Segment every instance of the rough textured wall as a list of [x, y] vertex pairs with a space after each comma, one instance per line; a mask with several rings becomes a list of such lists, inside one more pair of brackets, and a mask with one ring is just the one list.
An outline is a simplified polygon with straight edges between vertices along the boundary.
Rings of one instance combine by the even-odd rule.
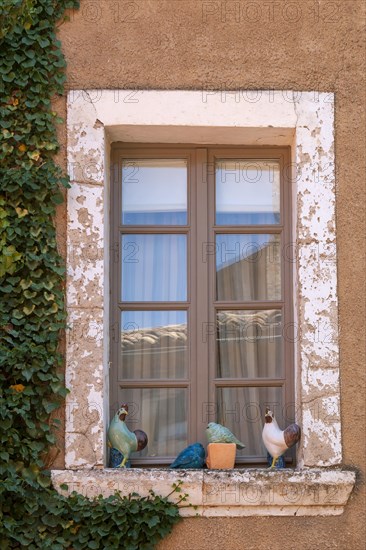
[[[227, 0], [133, 0], [81, 0], [81, 9], [71, 14], [71, 20], [60, 27], [60, 36], [68, 64], [68, 87], [73, 88], [89, 88], [224, 89], [284, 89], [334, 91], [336, 95], [337, 240], [338, 246], [342, 416], [344, 451], [344, 465], [365, 469], [365, 428], [360, 429], [364, 408], [364, 317], [363, 257], [365, 228], [362, 208], [364, 196], [364, 81], [364, 33], [365, 9], [363, 1], [283, 0]], [[352, 496], [343, 516], [330, 518], [295, 518], [185, 519], [160, 546], [161, 550], [231, 548], [242, 548], [248, 550], [289, 550], [296, 546], [308, 550], [328, 548], [363, 550], [365, 538], [363, 515], [365, 503], [365, 489], [361, 486]], [[61, 209], [58, 218], [59, 246], [65, 251], [65, 214]], [[60, 154], [60, 162], [65, 163], [66, 128], [60, 128], [63, 149]], [[65, 102], [63, 98], [56, 102], [58, 110], [65, 116]], [[234, 101], [233, 97], [223, 95], [226, 101]], [[60, 457], [55, 465], [62, 467], [63, 463]]]

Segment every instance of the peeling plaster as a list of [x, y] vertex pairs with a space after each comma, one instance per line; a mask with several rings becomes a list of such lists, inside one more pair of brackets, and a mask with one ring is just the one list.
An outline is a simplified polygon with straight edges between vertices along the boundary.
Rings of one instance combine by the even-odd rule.
[[[324, 466], [341, 463], [342, 457], [340, 423], [333, 419], [340, 418], [339, 395], [339, 368], [336, 267], [335, 224], [334, 152], [334, 121], [333, 102], [326, 103], [320, 100], [318, 103], [305, 101], [295, 106], [298, 116], [298, 129], [296, 133], [297, 157], [301, 175], [297, 182], [298, 211], [297, 220], [299, 297], [298, 295], [299, 317], [299, 325], [303, 328], [299, 344], [301, 371], [301, 399], [304, 405], [302, 419], [304, 439], [302, 443], [304, 454], [304, 464], [308, 466]], [[316, 395], [317, 410], [308, 407], [307, 403]], [[331, 402], [331, 424], [329, 424], [329, 398]], [[303, 131], [306, 125], [311, 131]]]
[[[105, 158], [109, 138], [120, 139], [139, 140], [145, 135], [161, 143], [168, 129], [170, 135], [183, 130], [188, 142], [194, 143], [199, 134], [202, 143], [217, 143], [217, 135], [226, 143], [235, 132], [240, 132], [240, 144], [249, 145], [257, 143], [292, 144], [297, 169], [294, 184], [296, 225], [293, 237], [297, 250], [297, 270], [294, 287], [297, 291], [294, 298], [298, 327], [296, 373], [299, 383], [297, 408], [304, 435], [299, 456], [299, 466], [321, 467], [339, 465], [342, 459], [340, 422], [337, 277], [335, 226], [334, 116], [333, 95], [328, 93], [298, 92], [271, 92], [271, 98], [264, 92], [257, 103], [222, 103], [219, 94], [209, 95], [204, 102], [201, 92], [173, 91], [143, 91], [137, 104], [122, 103], [115, 109], [115, 90], [102, 90], [97, 93], [98, 101], [93, 102], [94, 92], [70, 92], [68, 103], [68, 163], [72, 186], [68, 193], [68, 248], [67, 303], [71, 333], [67, 340], [67, 359], [66, 378], [69, 389], [68, 404], [72, 405], [66, 423], [66, 459], [68, 468], [90, 468], [103, 465], [104, 430], [107, 422], [102, 412], [107, 398], [104, 382], [109, 369], [103, 362], [103, 335], [108, 330], [103, 314], [107, 307], [104, 285], [105, 277], [104, 220], [107, 213], [104, 206]], [[101, 412], [88, 423], [84, 413], [91, 405]], [[80, 438], [84, 438], [83, 451], [79, 451]]]

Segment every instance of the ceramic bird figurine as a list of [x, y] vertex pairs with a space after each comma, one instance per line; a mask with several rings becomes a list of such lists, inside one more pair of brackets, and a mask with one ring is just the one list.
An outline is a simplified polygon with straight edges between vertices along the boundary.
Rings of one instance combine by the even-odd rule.
[[128, 414], [128, 405], [123, 403], [111, 421], [108, 432], [108, 442], [111, 447], [118, 450], [119, 452], [123, 454], [123, 459], [118, 467], [125, 467], [131, 453], [137, 451], [139, 451], [145, 448], [148, 442], [148, 438], [145, 432], [141, 430], [130, 431], [125, 423], [125, 419]]
[[[283, 455], [278, 458], [276, 463], [275, 466], [276, 469], [282, 469], [286, 468], [285, 459]], [[270, 468], [271, 466], [273, 461], [273, 457], [267, 451], [267, 463]]]
[[229, 429], [219, 424], [212, 422], [210, 422], [207, 427], [206, 432], [207, 438], [209, 443], [235, 443], [238, 449], [242, 449], [246, 446], [236, 438]]
[[278, 460], [285, 452], [285, 451], [293, 446], [300, 441], [301, 435], [301, 428], [295, 423], [288, 426], [285, 430], [281, 430], [279, 427], [272, 411], [266, 408], [265, 418], [265, 422], [262, 433], [263, 442], [267, 450], [273, 458], [270, 468], [275, 467]]
[[168, 468], [181, 469], [199, 469], [203, 468], [205, 461], [205, 450], [201, 443], [195, 443], [190, 445], [180, 452], [174, 461]]
[[[109, 460], [109, 467], [112, 468], [118, 468], [123, 460], [124, 457], [123, 454], [116, 449], [111, 447], [110, 451]], [[127, 468], [131, 468], [131, 462], [129, 459], [125, 464], [126, 469]]]

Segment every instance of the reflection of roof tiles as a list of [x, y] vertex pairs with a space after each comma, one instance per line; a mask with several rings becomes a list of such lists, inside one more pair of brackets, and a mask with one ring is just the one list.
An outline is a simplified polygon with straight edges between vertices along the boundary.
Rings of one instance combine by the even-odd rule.
[[153, 345], [158, 343], [164, 338], [169, 339], [181, 344], [187, 341], [187, 324], [179, 324], [175, 325], [170, 325], [156, 328], [156, 329], [149, 328], [131, 331], [121, 331], [121, 339], [122, 349], [125, 349], [140, 343]]
[[[161, 345], [161, 340], [165, 338], [179, 345], [186, 344], [187, 338], [187, 324], [177, 324], [154, 328], [148, 328], [137, 330], [121, 332], [121, 348], [126, 350], [131, 347], [135, 347], [139, 344], [144, 345], [153, 345], [157, 344]], [[254, 313], [246, 312], [240, 311], [218, 312], [218, 322], [219, 326], [241, 327], [244, 325], [262, 325], [268, 327], [269, 323], [275, 323], [280, 322], [278, 311], [273, 311], [269, 314], [265, 311], [257, 311]]]
[[277, 310], [272, 311], [269, 315], [266, 310], [261, 311], [257, 311], [254, 313], [240, 311], [240, 313], [235, 311], [223, 312], [218, 312], [218, 324], [220, 325], [235, 326], [239, 327], [240, 326], [252, 324], [268, 326], [268, 322], [276, 322], [276, 318], [278, 314]]

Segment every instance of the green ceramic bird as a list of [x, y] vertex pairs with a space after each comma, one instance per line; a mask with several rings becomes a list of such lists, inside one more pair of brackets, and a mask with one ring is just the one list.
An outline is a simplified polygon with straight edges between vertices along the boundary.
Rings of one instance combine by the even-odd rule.
[[238, 449], [242, 449], [246, 446], [236, 438], [229, 429], [217, 423], [210, 422], [207, 427], [206, 432], [207, 438], [209, 443], [235, 443]]
[[111, 421], [108, 432], [108, 440], [109, 446], [120, 451], [123, 455], [123, 459], [119, 466], [120, 467], [124, 468], [132, 452], [139, 451], [145, 448], [148, 442], [148, 438], [145, 432], [141, 430], [130, 431], [125, 423], [125, 419], [128, 414], [128, 405], [123, 403]]

